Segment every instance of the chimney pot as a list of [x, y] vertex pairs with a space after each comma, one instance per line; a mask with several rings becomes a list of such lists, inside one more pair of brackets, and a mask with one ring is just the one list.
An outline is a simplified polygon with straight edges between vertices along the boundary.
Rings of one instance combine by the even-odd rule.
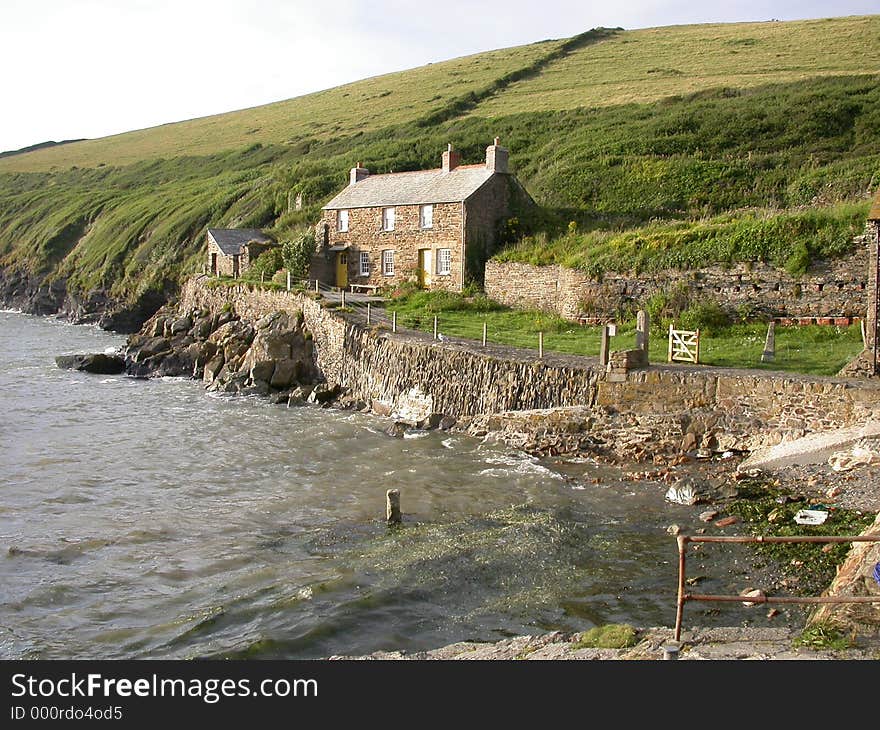
[[501, 173], [508, 173], [508, 150], [499, 145], [499, 137], [494, 137], [494, 143], [486, 148], [486, 168], [491, 171]]
[[447, 150], [442, 153], [442, 169], [444, 173], [452, 172], [460, 163], [460, 154], [454, 150], [450, 142], [447, 146]]
[[350, 170], [350, 185], [353, 185], [369, 176], [369, 170], [361, 166], [361, 162], [359, 161], [356, 166]]

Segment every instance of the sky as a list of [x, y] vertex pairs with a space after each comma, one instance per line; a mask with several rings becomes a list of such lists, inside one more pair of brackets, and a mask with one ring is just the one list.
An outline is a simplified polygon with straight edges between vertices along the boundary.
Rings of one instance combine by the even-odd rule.
[[99, 137], [274, 102], [365, 78], [484, 51], [566, 37], [600, 26], [630, 29], [682, 24], [803, 19], [880, 13], [880, 0], [732, 0], [723, 3], [664, 0], [451, 0], [429, 3], [401, 0], [129, 0], [0, 0], [0, 83], [3, 111], [0, 115], [0, 151], [16, 149], [44, 141]]

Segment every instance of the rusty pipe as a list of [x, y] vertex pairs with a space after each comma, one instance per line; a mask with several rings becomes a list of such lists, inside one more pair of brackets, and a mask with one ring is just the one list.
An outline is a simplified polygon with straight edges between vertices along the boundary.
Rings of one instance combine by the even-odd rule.
[[784, 596], [740, 596], [704, 594], [687, 594], [682, 597], [686, 601], [706, 601], [761, 604], [766, 603], [813, 604], [856, 603], [863, 603], [880, 602], [880, 596], [826, 596], [806, 597]]
[[686, 548], [689, 540], [688, 536], [682, 535], [678, 535], [677, 540], [679, 555], [679, 573], [677, 599], [675, 630], [674, 637], [676, 642], [680, 641], [684, 606], [686, 600], [685, 591]]

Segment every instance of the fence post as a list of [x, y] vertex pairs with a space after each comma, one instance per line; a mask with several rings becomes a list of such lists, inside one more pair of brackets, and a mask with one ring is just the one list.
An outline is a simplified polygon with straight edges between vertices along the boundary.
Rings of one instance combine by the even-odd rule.
[[345, 306], [345, 291], [344, 287], [341, 291], [341, 307], [344, 308]]
[[700, 359], [700, 329], [695, 329], [696, 337], [696, 348], [695, 363], [699, 365]]
[[539, 358], [543, 358], [544, 345], [543, 338], [543, 331], [539, 331], [538, 335], [539, 345]]
[[287, 271], [287, 275], [286, 280], [287, 278], [287, 284], [286, 286], [288, 293], [291, 289], [291, 273], [289, 269]]
[[649, 313], [645, 310], [638, 310], [637, 314], [636, 335], [636, 348], [644, 351], [646, 355], [646, 362], [648, 361], [649, 343], [650, 319]]
[[610, 337], [608, 325], [602, 325], [601, 334], [599, 358], [600, 364], [603, 367], [607, 367], [609, 360], [609, 351]]
[[671, 322], [669, 326], [668, 343], [668, 362], [671, 363], [673, 359], [673, 325]]
[[371, 306], [370, 302], [367, 302], [366, 315], [366, 325], [370, 326], [371, 322]]
[[482, 334], [482, 343], [483, 347], [485, 347], [487, 343], [487, 324], [484, 320]]
[[438, 339], [438, 316], [434, 314], [433, 323], [433, 339], [436, 340]]
[[392, 311], [392, 332], [395, 333], [397, 332], [397, 315], [396, 311]]
[[319, 281], [316, 277], [315, 284], [315, 293], [319, 293]]
[[772, 362], [775, 358], [775, 322], [771, 321], [768, 325], [768, 328], [763, 352], [761, 356], [761, 362]]

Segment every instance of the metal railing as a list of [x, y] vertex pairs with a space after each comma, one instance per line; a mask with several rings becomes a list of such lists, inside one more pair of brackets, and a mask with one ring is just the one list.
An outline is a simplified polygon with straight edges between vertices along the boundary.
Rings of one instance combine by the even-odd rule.
[[880, 541], [880, 535], [840, 536], [696, 536], [678, 535], [679, 565], [677, 604], [674, 640], [680, 642], [684, 604], [689, 601], [742, 603], [748, 605], [768, 603], [793, 604], [831, 604], [880, 602], [880, 596], [810, 596], [722, 595], [685, 593], [686, 575], [686, 551], [688, 543], [694, 542], [715, 543], [839, 543], [876, 542]]

